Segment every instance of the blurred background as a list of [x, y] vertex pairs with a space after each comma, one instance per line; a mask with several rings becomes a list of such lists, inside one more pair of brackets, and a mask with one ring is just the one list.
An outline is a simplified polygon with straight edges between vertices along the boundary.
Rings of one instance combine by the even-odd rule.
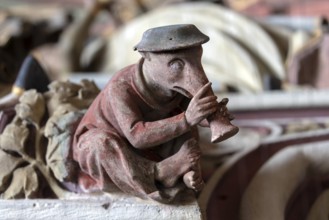
[[157, 26], [176, 23], [194, 23], [197, 27], [210, 36], [210, 42], [205, 45], [204, 66], [210, 80], [214, 82], [214, 89], [220, 92], [230, 92], [257, 93], [269, 90], [289, 90], [303, 88], [326, 88], [329, 84], [326, 74], [328, 70], [324, 57], [326, 56], [326, 37], [328, 26], [327, 16], [329, 6], [325, 0], [310, 1], [306, 0], [275, 1], [255, 0], [198, 1], [170, 0], [165, 1], [135, 0], [126, 0], [120, 1], [110, 0], [97, 2], [92, 0], [49, 1], [45, 0], [2, 0], [0, 4], [1, 10], [1, 39], [0, 43], [2, 60], [6, 60], [7, 64], [1, 64], [2, 70], [0, 74], [1, 82], [9, 82], [14, 80], [25, 56], [42, 46], [57, 43], [56, 47], [61, 47], [61, 53], [49, 52], [46, 59], [56, 62], [55, 72], [77, 73], [82, 72], [91, 72], [114, 73], [119, 69], [138, 60], [139, 54], [133, 51], [132, 47], [138, 42], [142, 34], [146, 29]]
[[[205, 189], [199, 197], [200, 203], [207, 208], [207, 218], [228, 220], [239, 219], [328, 219], [329, 207], [329, 199], [327, 189], [329, 185], [327, 160], [329, 133], [329, 97], [328, 93], [329, 83], [329, 4], [328, 0], [207, 0], [201, 1], [189, 0], [10, 0], [0, 0], [0, 96], [5, 97], [12, 92], [18, 79], [25, 58], [31, 55], [37, 59], [45, 70], [50, 80], [68, 80], [76, 82], [86, 78], [94, 81], [101, 89], [115, 72], [128, 65], [137, 62], [141, 56], [132, 49], [139, 41], [144, 31], [155, 26], [183, 23], [193, 23], [204, 33], [210, 37], [210, 41], [204, 45], [203, 66], [215, 92], [219, 98], [229, 97], [228, 110], [237, 118], [232, 122], [241, 128], [237, 137], [216, 145], [209, 143], [209, 132], [201, 130], [201, 145], [204, 155], [202, 159], [204, 177], [207, 183]], [[2, 115], [2, 126], [10, 121], [10, 112]], [[38, 75], [31, 78], [38, 79]]]

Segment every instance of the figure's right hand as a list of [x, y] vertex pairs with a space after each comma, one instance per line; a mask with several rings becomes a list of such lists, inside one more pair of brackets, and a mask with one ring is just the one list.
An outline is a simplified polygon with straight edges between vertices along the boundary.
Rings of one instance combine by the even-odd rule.
[[189, 125], [192, 126], [199, 124], [202, 120], [206, 118], [217, 110], [218, 107], [217, 98], [215, 95], [205, 96], [205, 95], [211, 88], [211, 83], [208, 83], [202, 87], [191, 100], [189, 104], [185, 113], [186, 120]]

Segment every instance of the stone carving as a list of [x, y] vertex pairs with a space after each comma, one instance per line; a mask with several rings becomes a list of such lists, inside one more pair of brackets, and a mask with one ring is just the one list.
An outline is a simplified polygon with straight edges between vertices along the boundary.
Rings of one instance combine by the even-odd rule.
[[203, 185], [199, 163], [200, 151], [198, 144], [197, 125], [210, 126], [212, 133], [212, 142], [220, 141], [232, 136], [238, 132], [238, 128], [230, 124], [231, 117], [226, 108], [228, 100], [224, 98], [219, 104], [201, 65], [202, 45], [210, 39], [198, 30], [194, 25], [172, 25], [150, 29], [144, 33], [142, 41], [134, 48], [141, 53], [142, 57], [138, 63], [127, 67], [117, 73], [98, 96], [90, 107], [76, 130], [73, 146], [73, 158], [78, 162], [83, 173], [79, 178], [79, 183], [82, 189], [89, 191], [99, 190], [111, 192], [113, 184], [124, 192], [144, 199], [149, 198], [162, 202], [170, 202], [182, 191], [189, 188], [199, 192]]
[[70, 193], [64, 189], [59, 183], [68, 182], [75, 182], [77, 164], [70, 159], [70, 148], [72, 136], [79, 121], [84, 113], [84, 109], [88, 107], [99, 91], [93, 82], [84, 80], [79, 85], [67, 82], [60, 82], [56, 81], [50, 84], [50, 91], [44, 94], [37, 93], [34, 89], [27, 91], [20, 97], [19, 102], [15, 107], [16, 115], [12, 122], [7, 126], [0, 137], [0, 163], [2, 168], [0, 172], [0, 192], [3, 198], [44, 198], [55, 197], [62, 198]]
[[[62, 186], [69, 187], [70, 191], [99, 191], [112, 192], [118, 189], [128, 194], [147, 199], [153, 199], [165, 203], [173, 201], [178, 194], [189, 189], [199, 192], [203, 188], [203, 183], [199, 161], [201, 154], [198, 144], [198, 136], [197, 125], [210, 126], [213, 143], [229, 138], [238, 132], [238, 128], [231, 124], [232, 117], [228, 112], [226, 106], [228, 99], [223, 99], [219, 104], [201, 65], [202, 45], [210, 39], [193, 25], [174, 25], [151, 29], [145, 33], [142, 40], [136, 47], [143, 57], [139, 63], [129, 66], [118, 72], [100, 94], [94, 83], [84, 80], [79, 84], [56, 81], [49, 84], [49, 91], [43, 94], [38, 93], [34, 90], [29, 90], [22, 95], [16, 108], [16, 116], [0, 136], [0, 156], [3, 167], [9, 167], [0, 172], [1, 181], [0, 190], [4, 198], [64, 197], [70, 193]], [[162, 39], [160, 44], [151, 40]], [[87, 112], [84, 111], [93, 102]]]

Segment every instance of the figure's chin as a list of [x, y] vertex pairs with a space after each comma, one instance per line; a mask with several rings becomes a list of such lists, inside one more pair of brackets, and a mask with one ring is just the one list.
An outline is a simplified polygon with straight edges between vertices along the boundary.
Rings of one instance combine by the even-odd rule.
[[184, 96], [185, 96], [190, 99], [193, 98], [193, 95], [186, 90], [180, 87], [176, 86], [175, 87], [174, 85], [173, 90], [183, 95]]

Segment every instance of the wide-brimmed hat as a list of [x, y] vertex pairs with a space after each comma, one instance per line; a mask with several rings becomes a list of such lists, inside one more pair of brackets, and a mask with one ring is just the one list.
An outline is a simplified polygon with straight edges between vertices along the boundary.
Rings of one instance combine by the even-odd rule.
[[142, 39], [133, 49], [142, 52], [155, 52], [168, 51], [188, 48], [200, 45], [209, 41], [209, 37], [201, 32], [195, 25], [191, 24], [180, 24], [176, 25], [163, 26], [149, 29], [143, 33]]

